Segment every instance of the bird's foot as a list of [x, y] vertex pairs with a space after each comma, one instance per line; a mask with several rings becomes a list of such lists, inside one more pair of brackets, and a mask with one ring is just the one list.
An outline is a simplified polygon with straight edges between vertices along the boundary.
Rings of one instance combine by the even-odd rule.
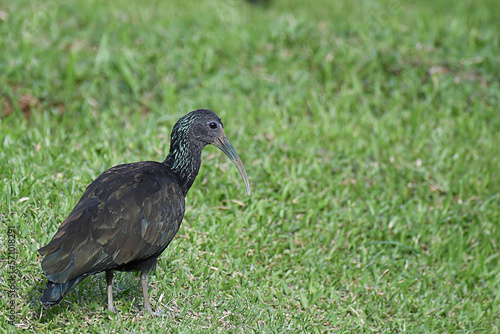
[[165, 317], [169, 316], [169, 315], [164, 308], [160, 311], [156, 312], [151, 310], [152, 309], [146, 310], [145, 308], [144, 313], [144, 315], [149, 314], [156, 317]]

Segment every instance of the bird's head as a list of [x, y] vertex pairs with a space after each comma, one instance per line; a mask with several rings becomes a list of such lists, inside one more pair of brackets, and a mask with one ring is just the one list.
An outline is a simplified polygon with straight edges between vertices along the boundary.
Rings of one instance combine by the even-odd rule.
[[231, 160], [237, 168], [243, 179], [246, 187], [247, 195], [250, 195], [250, 186], [244, 166], [236, 151], [227, 137], [224, 131], [223, 124], [217, 114], [209, 110], [203, 109], [198, 109], [187, 114], [179, 119], [175, 125], [172, 132], [171, 141], [172, 145], [179, 145], [181, 148], [180, 142], [187, 141], [202, 148], [210, 144], [214, 145], [224, 152]]

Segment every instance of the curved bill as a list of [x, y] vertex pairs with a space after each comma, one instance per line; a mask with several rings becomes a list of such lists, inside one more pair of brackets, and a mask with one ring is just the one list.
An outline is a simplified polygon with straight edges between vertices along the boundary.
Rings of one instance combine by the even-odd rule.
[[242, 162], [234, 148], [229, 140], [223, 131], [218, 139], [214, 144], [217, 147], [227, 155], [235, 165], [243, 179], [246, 187], [247, 195], [250, 196], [250, 187], [246, 172]]

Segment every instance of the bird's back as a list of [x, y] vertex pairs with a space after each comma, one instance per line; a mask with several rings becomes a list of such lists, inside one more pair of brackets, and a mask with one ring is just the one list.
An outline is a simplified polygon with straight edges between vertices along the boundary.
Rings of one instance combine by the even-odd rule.
[[168, 245], [179, 229], [184, 213], [184, 196], [179, 184], [178, 176], [162, 163], [148, 161], [121, 165], [108, 169], [89, 185], [78, 203], [61, 226], [49, 244], [38, 250], [45, 257], [42, 262], [42, 268], [51, 283], [64, 283], [76, 280], [98, 272], [111, 269], [120, 270], [134, 270], [149, 259], [158, 257]]

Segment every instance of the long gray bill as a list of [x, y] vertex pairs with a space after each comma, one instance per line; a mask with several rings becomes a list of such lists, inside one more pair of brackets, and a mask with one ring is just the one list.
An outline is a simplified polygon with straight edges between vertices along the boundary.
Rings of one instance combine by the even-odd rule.
[[226, 154], [234, 164], [238, 170], [244, 181], [246, 188], [247, 194], [249, 197], [251, 192], [249, 183], [245, 168], [240, 158], [235, 150], [233, 146], [225, 134], [226, 133], [222, 133], [218, 140], [214, 145]]

